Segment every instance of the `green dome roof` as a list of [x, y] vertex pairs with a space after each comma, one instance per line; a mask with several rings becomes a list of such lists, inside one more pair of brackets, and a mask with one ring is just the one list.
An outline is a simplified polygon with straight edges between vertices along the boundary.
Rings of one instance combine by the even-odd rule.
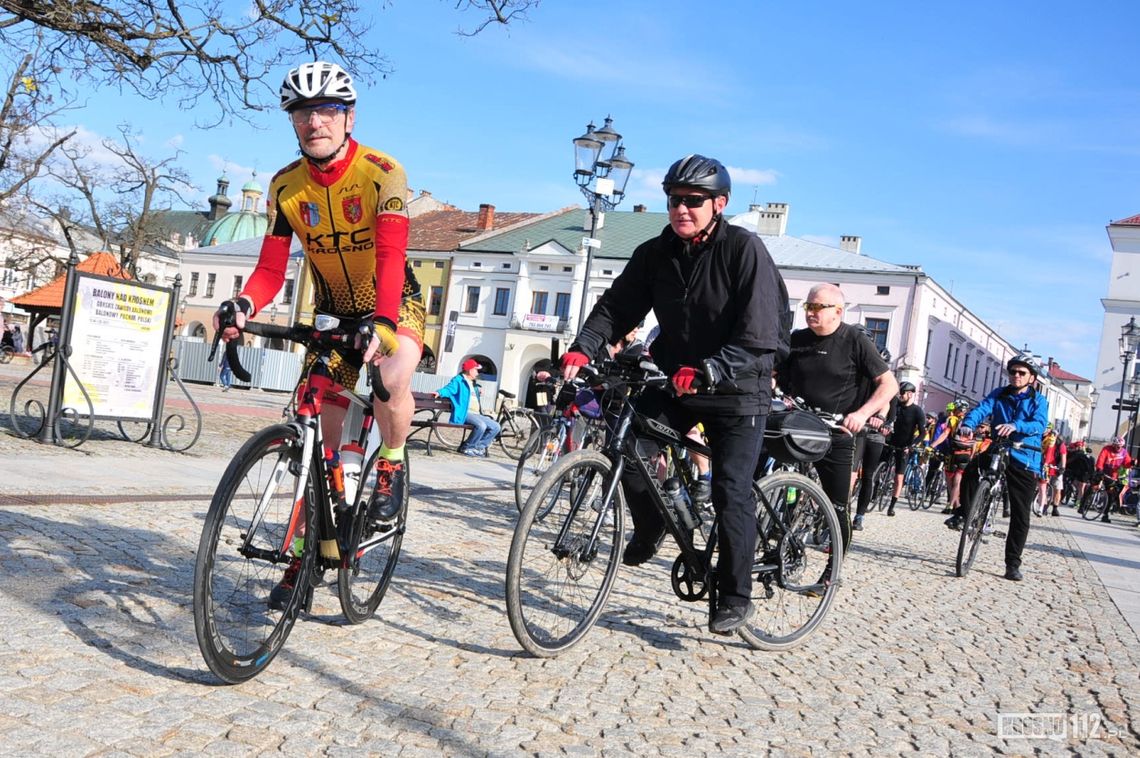
[[232, 213], [228, 213], [217, 220], [210, 226], [200, 244], [204, 247], [212, 245], [229, 243], [264, 236], [268, 227], [268, 218], [266, 214], [246, 211]]
[[252, 180], [248, 182], [241, 188], [242, 192], [250, 192], [263, 193], [263, 189], [255, 180], [251, 179]]

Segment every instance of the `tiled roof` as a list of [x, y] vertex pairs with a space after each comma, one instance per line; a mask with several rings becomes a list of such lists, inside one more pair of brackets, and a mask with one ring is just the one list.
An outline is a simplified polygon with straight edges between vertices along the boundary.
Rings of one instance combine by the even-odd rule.
[[[561, 213], [462, 245], [462, 251], [514, 253], [534, 248], [553, 240], [571, 252], [581, 249], [581, 239], [589, 235], [589, 214], [584, 208], [574, 208]], [[916, 267], [893, 264], [795, 237], [760, 235], [778, 267], [785, 267], [874, 272], [915, 273]], [[595, 252], [595, 258], [628, 260], [636, 246], [659, 234], [668, 223], [668, 213], [613, 211], [605, 214], [604, 226], [596, 234], [602, 245]]]
[[1124, 219], [1110, 222], [1113, 225], [1121, 225], [1140, 226], [1140, 214], [1138, 214]]
[[[488, 230], [481, 230], [476, 227], [480, 213], [458, 210], [440, 210], [424, 213], [411, 219], [408, 246], [409, 251], [451, 251], [456, 249], [461, 242], [476, 236], [486, 234]], [[540, 216], [536, 213], [496, 212], [493, 221], [495, 229], [504, 229], [520, 222]]]
[[1070, 382], [1091, 383], [1089, 379], [1071, 373], [1062, 369], [1059, 364], [1054, 362], [1049, 365], [1049, 376], [1063, 382]]
[[[12, 304], [30, 310], [58, 310], [62, 307], [66, 277], [65, 272], [43, 286], [9, 300]], [[107, 252], [95, 252], [77, 265], [79, 271], [107, 277], [131, 280], [131, 275], [120, 266], [115, 256]]]

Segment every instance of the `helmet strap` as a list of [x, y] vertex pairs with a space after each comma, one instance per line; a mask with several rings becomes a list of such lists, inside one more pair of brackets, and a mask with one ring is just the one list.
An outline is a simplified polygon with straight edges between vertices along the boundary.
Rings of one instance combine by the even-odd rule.
[[691, 238], [685, 241], [687, 250], [691, 250], [706, 243], [711, 236], [711, 232], [722, 215], [715, 212], [710, 220], [703, 229], [698, 232]]
[[346, 133], [344, 140], [330, 156], [323, 159], [319, 159], [305, 151], [300, 142], [298, 144], [298, 150], [301, 155], [320, 168], [323, 168], [336, 161], [337, 157], [341, 151], [348, 143], [351, 138], [351, 133]]

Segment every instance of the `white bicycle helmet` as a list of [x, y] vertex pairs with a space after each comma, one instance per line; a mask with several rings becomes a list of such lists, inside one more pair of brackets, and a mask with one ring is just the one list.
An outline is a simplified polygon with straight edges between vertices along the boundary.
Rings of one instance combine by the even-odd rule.
[[339, 65], [323, 61], [315, 61], [302, 64], [288, 73], [280, 87], [281, 109], [288, 111], [300, 103], [316, 99], [325, 99], [338, 100], [349, 105], [354, 104], [357, 98], [357, 93], [353, 85], [352, 77]]

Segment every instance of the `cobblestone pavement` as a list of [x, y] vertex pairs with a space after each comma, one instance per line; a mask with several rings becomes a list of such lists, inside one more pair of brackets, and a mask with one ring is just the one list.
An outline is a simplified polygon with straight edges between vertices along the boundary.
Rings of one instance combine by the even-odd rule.
[[[194, 555], [211, 485], [184, 476], [122, 502], [74, 503], [74, 491], [113, 496], [132, 475], [177, 459], [204, 472], [218, 471], [243, 434], [267, 419], [212, 412], [202, 450], [183, 456], [109, 440], [91, 441], [76, 451], [57, 450], [0, 433], [6, 480], [0, 493], [39, 493], [35, 503], [0, 506], [0, 640], [0, 728], [12, 753], [71, 755], [170, 755], [367, 754], [392, 756], [877, 754], [930, 755], [1029, 754], [1134, 755], [1140, 750], [1138, 642], [1059, 519], [1033, 523], [1025, 558], [1026, 582], [1003, 582], [1000, 541], [986, 545], [968, 578], [953, 578], [955, 540], [936, 513], [902, 511], [898, 518], [870, 515], [845, 566], [845, 586], [824, 627], [802, 647], [782, 655], [753, 651], [739, 640], [708, 635], [704, 605], [678, 602], [668, 587], [672, 548], [643, 567], [623, 570], [601, 621], [579, 647], [551, 661], [523, 655], [507, 624], [502, 584], [514, 512], [503, 464], [444, 454], [418, 458], [411, 519], [396, 577], [376, 619], [359, 626], [343, 625], [334, 591], [319, 589], [313, 615], [299, 621], [283, 651], [263, 675], [239, 687], [217, 686], [196, 649], [190, 598]], [[59, 480], [10, 483], [21, 462], [58, 461]], [[1002, 729], [1045, 728], [1061, 737], [1050, 741], [999, 736], [999, 714], [1028, 714], [1038, 720], [1003, 718]]]

